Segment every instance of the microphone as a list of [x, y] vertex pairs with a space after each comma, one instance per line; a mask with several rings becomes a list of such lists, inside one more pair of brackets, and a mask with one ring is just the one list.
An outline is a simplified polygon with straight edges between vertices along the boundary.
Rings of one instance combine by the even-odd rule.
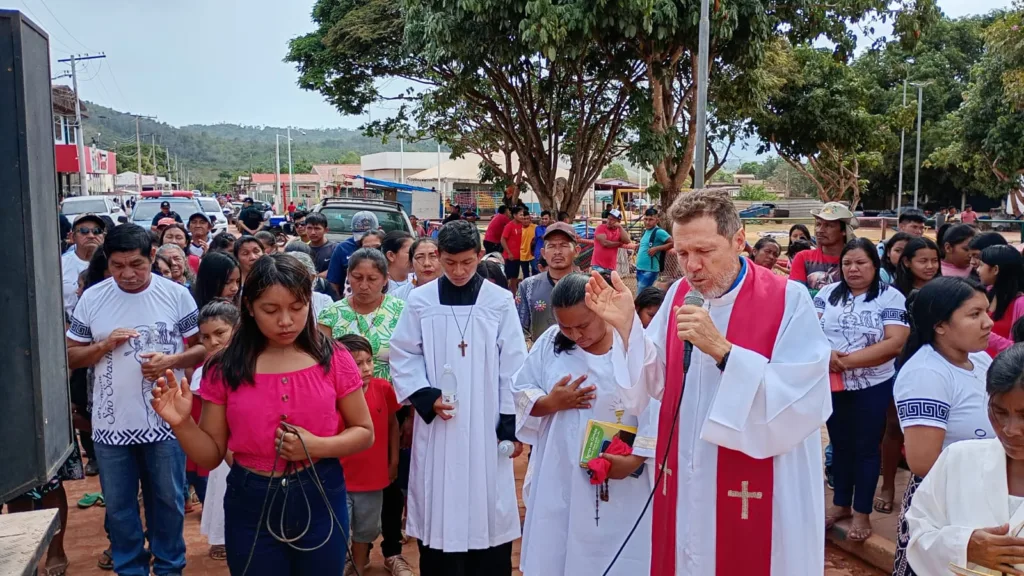
[[[692, 288], [685, 297], [684, 301], [684, 305], [693, 306], [703, 306], [705, 302], [704, 296], [698, 291]], [[693, 348], [693, 344], [688, 341], [684, 341], [684, 355], [683, 359], [684, 367], [684, 376], [689, 370]]]

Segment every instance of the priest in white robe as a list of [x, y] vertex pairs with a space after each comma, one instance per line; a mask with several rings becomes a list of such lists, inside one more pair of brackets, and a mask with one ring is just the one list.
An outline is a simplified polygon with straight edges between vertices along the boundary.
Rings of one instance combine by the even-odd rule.
[[527, 349], [511, 292], [485, 281], [475, 272], [481, 255], [479, 232], [467, 221], [455, 221], [444, 226], [437, 237], [444, 276], [412, 291], [391, 339], [390, 367], [398, 401], [411, 403], [419, 415], [414, 423], [408, 491], [406, 533], [420, 541], [420, 576], [439, 576], [480, 574], [510, 576], [512, 542], [521, 535], [512, 459], [499, 454], [500, 441], [515, 442], [515, 406], [510, 386], [513, 375], [523, 364]]
[[[557, 323], [540, 335], [512, 385], [516, 398], [516, 437], [531, 445], [531, 476], [523, 491], [526, 511], [519, 565], [524, 576], [603, 574], [635, 523], [641, 521], [610, 574], [631, 576], [650, 572], [650, 513], [639, 518], [654, 485], [651, 470], [657, 423], [655, 402], [639, 417], [629, 414], [618, 393], [619, 383], [630, 385], [623, 348], [625, 344], [617, 332], [588, 309], [584, 301], [588, 275], [574, 273], [562, 278], [551, 293], [550, 301]], [[581, 453], [589, 420], [619, 424], [637, 429], [632, 442], [632, 461], [623, 457], [624, 467], [610, 471], [607, 486], [607, 501], [598, 502], [597, 487], [591, 484], [587, 468], [581, 467]]]
[[[725, 192], [700, 190], [680, 195], [669, 210], [674, 246], [686, 277], [670, 287], [664, 304], [644, 333], [632, 307], [632, 296], [616, 275], [611, 286], [595, 275], [588, 289], [588, 303], [628, 340], [628, 362], [633, 384], [620, 390], [634, 413], [641, 413], [651, 398], [662, 400], [657, 445], [658, 482], [665, 490], [655, 489], [651, 574], [785, 576], [822, 574], [824, 565], [824, 496], [820, 429], [832, 411], [828, 375], [830, 350], [805, 287], [790, 282], [739, 257], [746, 239], [734, 207]], [[692, 354], [686, 367], [683, 340], [692, 343]]]

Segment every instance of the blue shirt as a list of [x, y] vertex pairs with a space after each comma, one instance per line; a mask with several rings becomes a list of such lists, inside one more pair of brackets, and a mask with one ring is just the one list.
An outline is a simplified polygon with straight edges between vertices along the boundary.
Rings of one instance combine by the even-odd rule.
[[347, 274], [348, 260], [351, 255], [359, 248], [354, 238], [350, 237], [336, 247], [331, 257], [327, 272], [327, 278], [328, 282], [340, 286], [344, 286]]
[[537, 225], [535, 232], [535, 236], [534, 257], [539, 263], [539, 259], [542, 258], [543, 238], [546, 231], [547, 226], [543, 226]]
[[662, 246], [671, 239], [670, 234], [659, 226], [645, 231], [641, 239], [638, 252], [636, 265], [638, 270], [650, 272], [660, 272], [660, 260], [657, 256], [653, 257], [648, 255], [648, 249]]

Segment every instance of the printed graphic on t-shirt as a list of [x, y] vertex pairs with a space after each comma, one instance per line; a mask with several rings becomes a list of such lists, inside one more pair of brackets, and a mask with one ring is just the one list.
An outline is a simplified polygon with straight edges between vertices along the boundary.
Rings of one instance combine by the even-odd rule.
[[838, 264], [807, 259], [804, 263], [807, 277], [806, 284], [812, 296], [825, 286], [839, 281], [840, 277], [840, 272]]

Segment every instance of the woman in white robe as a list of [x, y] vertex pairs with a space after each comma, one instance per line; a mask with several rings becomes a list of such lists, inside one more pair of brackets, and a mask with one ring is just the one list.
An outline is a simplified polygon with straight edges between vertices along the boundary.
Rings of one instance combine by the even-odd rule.
[[[617, 331], [586, 307], [584, 299], [588, 276], [577, 272], [563, 277], [550, 294], [557, 325], [549, 328], [538, 338], [512, 386], [516, 401], [516, 433], [518, 440], [532, 445], [529, 485], [523, 488], [526, 512], [519, 568], [525, 576], [549, 574], [582, 575], [603, 574], [640, 515], [650, 495], [652, 484], [650, 468], [654, 456], [658, 403], [652, 403], [640, 417], [628, 414], [618, 392], [620, 382], [629, 384], [623, 342]], [[609, 472], [608, 501], [596, 504], [596, 487], [590, 484], [588, 470], [580, 466], [580, 455], [589, 419], [638, 427], [633, 444], [633, 459], [615, 459], [625, 465]], [[610, 574], [648, 574], [650, 570], [650, 514], [648, 510]], [[639, 468], [638, 478], [630, 475]]]
[[918, 488], [906, 517], [910, 530], [910, 541], [906, 552], [912, 567], [920, 576], [949, 575], [952, 567], [968, 568], [978, 574], [1024, 574], [1024, 493], [1024, 356], [1024, 344], [1017, 344], [996, 357], [987, 375], [988, 416], [997, 439], [971, 440], [955, 443], [944, 450]]

